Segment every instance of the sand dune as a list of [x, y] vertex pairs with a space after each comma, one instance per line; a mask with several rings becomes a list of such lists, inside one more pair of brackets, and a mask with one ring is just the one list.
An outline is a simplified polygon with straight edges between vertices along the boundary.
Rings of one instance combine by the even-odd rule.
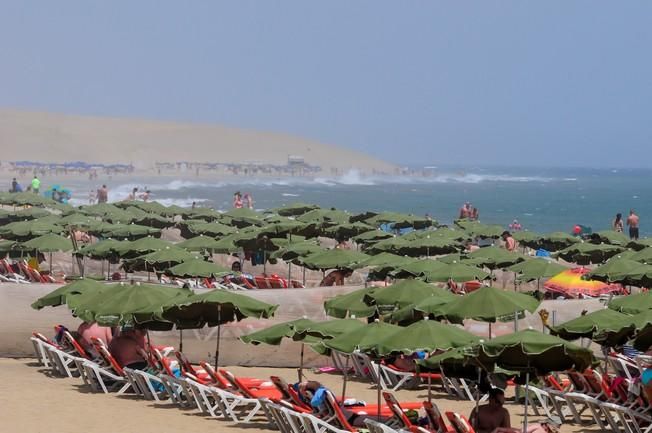
[[282, 133], [253, 131], [214, 125], [167, 122], [149, 120], [95, 117], [19, 111], [0, 108], [0, 147], [3, 151], [2, 160], [27, 160], [51, 162], [80, 161], [104, 163], [132, 163], [139, 168], [150, 168], [153, 162], [197, 161], [206, 162], [259, 162], [275, 164], [286, 164], [289, 155], [302, 156], [308, 164], [321, 166], [324, 171], [336, 168], [343, 170], [355, 168], [368, 172], [373, 171], [392, 172], [392, 165], [362, 153]]

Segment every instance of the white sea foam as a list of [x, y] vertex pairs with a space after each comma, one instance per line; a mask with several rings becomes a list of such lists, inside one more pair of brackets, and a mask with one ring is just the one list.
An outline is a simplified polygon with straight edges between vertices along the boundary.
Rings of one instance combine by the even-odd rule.
[[282, 193], [282, 196], [287, 197], [299, 197], [300, 195], [300, 194], [284, 193]]

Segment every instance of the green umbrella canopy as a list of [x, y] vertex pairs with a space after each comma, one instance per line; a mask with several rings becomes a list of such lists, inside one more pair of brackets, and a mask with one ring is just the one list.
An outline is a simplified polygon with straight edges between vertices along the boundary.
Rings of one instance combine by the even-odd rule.
[[478, 342], [479, 338], [472, 334], [456, 326], [429, 320], [421, 320], [407, 327], [403, 328], [378, 342], [377, 347], [378, 354], [382, 356], [394, 353], [402, 353], [409, 354], [418, 351], [424, 351], [431, 352], [437, 350], [448, 350], [453, 348], [462, 347]]
[[526, 329], [489, 340], [483, 341], [473, 347], [481, 364], [487, 364], [493, 362], [500, 367], [514, 371], [528, 371], [543, 374], [556, 371], [563, 371], [573, 368], [578, 371], [583, 371], [594, 363], [593, 353], [588, 349], [578, 346], [558, 337], [530, 329]]
[[628, 248], [632, 248], [634, 250], [639, 251], [649, 247], [652, 247], [652, 238], [642, 238], [635, 240], [631, 240], [627, 245]]
[[148, 236], [148, 235], [159, 237], [161, 233], [160, 229], [155, 229], [150, 227], [134, 224], [109, 224], [101, 227], [101, 233], [104, 237], [123, 238], [136, 239]]
[[187, 237], [201, 235], [213, 237], [224, 236], [235, 232], [237, 229], [231, 226], [217, 222], [195, 222], [187, 222], [187, 233], [182, 231], [182, 236]]
[[313, 204], [299, 203], [295, 203], [283, 206], [278, 208], [272, 209], [270, 211], [279, 215], [284, 216], [297, 216], [302, 215], [308, 212], [319, 208], [319, 206]]
[[637, 331], [633, 340], [633, 344], [636, 349], [645, 352], [652, 346], [652, 310], [646, 310], [642, 312], [631, 316], [631, 320]]
[[283, 338], [292, 338], [297, 334], [309, 328], [316, 323], [305, 318], [301, 318], [292, 321], [280, 323], [263, 329], [241, 337], [239, 338], [245, 343], [257, 345], [262, 343], [272, 345], [280, 345]]
[[609, 308], [626, 314], [636, 314], [641, 313], [647, 310], [652, 310], [652, 293], [646, 292], [642, 292], [637, 294], [624, 296], [613, 299], [608, 305]]
[[218, 253], [228, 254], [237, 252], [242, 251], [242, 247], [236, 245], [234, 242], [240, 239], [240, 233], [234, 233], [227, 235], [218, 240], [214, 246], [213, 252]]
[[[452, 299], [448, 297], [430, 296], [418, 301], [415, 303], [399, 309], [390, 314], [389, 318], [392, 323], [397, 323], [402, 325], [406, 323], [411, 323], [429, 316], [431, 314], [437, 313], [442, 306], [443, 305], [458, 298], [455, 294]], [[451, 320], [452, 323], [463, 323], [462, 320]]]
[[47, 306], [57, 306], [65, 304], [72, 298], [76, 297], [83, 294], [85, 295], [94, 294], [107, 287], [103, 284], [91, 279], [80, 279], [58, 288], [51, 292], [41, 297], [31, 304], [31, 308], [39, 310]]
[[36, 250], [42, 252], [46, 252], [69, 251], [73, 249], [72, 241], [69, 239], [54, 233], [49, 233], [30, 240], [21, 244], [19, 248], [26, 250]]
[[7, 218], [11, 221], [23, 221], [37, 219], [45, 217], [52, 216], [53, 214], [44, 208], [34, 207], [29, 208], [20, 210], [12, 212], [7, 214]]
[[192, 219], [203, 220], [209, 222], [219, 220], [223, 215], [213, 209], [202, 207], [197, 207], [194, 209], [184, 209], [183, 215], [184, 219]]
[[642, 263], [651, 263], [652, 265], [652, 247], [648, 247], [646, 248], [641, 250], [636, 252], [636, 253], [631, 255], [629, 258], [632, 260], [638, 261]]
[[381, 252], [388, 252], [396, 254], [400, 254], [400, 251], [404, 248], [409, 246], [411, 241], [409, 241], [400, 236], [380, 240], [370, 245], [366, 250], [367, 251], [372, 254], [377, 254]]
[[468, 258], [482, 260], [484, 266], [490, 269], [502, 269], [520, 262], [524, 261], [527, 257], [515, 252], [511, 252], [499, 247], [492, 246], [481, 248], [468, 254]]
[[623, 251], [624, 248], [615, 245], [601, 244], [594, 244], [586, 242], [582, 242], [570, 246], [556, 253], [560, 257], [567, 261], [587, 263], [600, 263], [604, 262], [611, 257]]
[[323, 250], [318, 244], [313, 241], [302, 241], [294, 243], [290, 243], [286, 246], [272, 253], [270, 257], [273, 258], [280, 258], [283, 260], [288, 261], [296, 259], [298, 257], [304, 257], [315, 253]]
[[290, 234], [302, 234], [309, 224], [290, 219], [284, 218], [280, 221], [272, 222], [260, 227], [259, 232], [260, 235], [265, 235], [269, 237], [281, 237]]
[[637, 268], [649, 266], [648, 269], [652, 269], [652, 266], [642, 264], [642, 263], [626, 258], [618, 258], [615, 256], [604, 264], [596, 268], [587, 274], [586, 273], [586, 278], [609, 282], [617, 282], [624, 281], [629, 274], [634, 274]]
[[365, 295], [372, 293], [377, 289], [373, 287], [360, 289], [346, 294], [339, 295], [324, 301], [324, 308], [327, 315], [343, 319], [349, 316], [353, 316], [362, 318], [373, 316], [377, 311], [376, 306], [369, 306], [364, 301]]
[[239, 208], [235, 209], [232, 209], [222, 214], [221, 215], [220, 219], [226, 223], [237, 227], [242, 228], [253, 225], [260, 226], [264, 225], [263, 215], [251, 209], [245, 208]]
[[513, 265], [507, 268], [508, 271], [511, 271], [519, 274], [517, 278], [518, 280], [527, 282], [537, 280], [543, 278], [550, 278], [567, 269], [566, 267], [550, 260], [539, 258], [533, 258]]
[[443, 289], [419, 280], [409, 279], [388, 286], [376, 289], [374, 292], [365, 295], [364, 301], [370, 305], [385, 306], [397, 307], [401, 308], [418, 302], [429, 297], [436, 297], [449, 302], [458, 298], [449, 291]]
[[16, 245], [17, 247], [17, 243], [16, 241], [8, 240], [0, 240], [0, 254], [3, 256], [15, 250]]
[[520, 244], [532, 248], [539, 248], [542, 235], [535, 232], [527, 231], [517, 231], [512, 233], [512, 237]]
[[357, 235], [352, 238], [356, 243], [363, 244], [370, 244], [375, 243], [382, 240], [395, 237], [393, 235], [385, 231], [379, 230], [370, 231]]
[[396, 247], [396, 252], [402, 255], [407, 255], [412, 257], [436, 255], [451, 253], [458, 251], [462, 248], [461, 244], [457, 241], [451, 238], [434, 236], [427, 236], [411, 240], [403, 239], [403, 242]]
[[121, 212], [122, 210], [113, 204], [105, 203], [100, 203], [92, 205], [80, 207], [80, 212], [87, 215], [98, 216], [102, 217], [103, 216], [115, 212]]
[[323, 226], [335, 225], [349, 223], [351, 215], [343, 211], [334, 209], [314, 209], [296, 218], [297, 221], [308, 223], [314, 223]]
[[537, 308], [540, 302], [533, 297], [528, 295], [499, 289], [492, 287], [481, 287], [481, 288], [442, 306], [435, 314], [440, 317], [444, 317], [452, 321], [464, 319], [471, 319], [488, 322], [494, 322], [502, 317], [513, 316], [515, 313], [520, 314], [525, 311], [534, 312]]
[[133, 241], [123, 243], [118, 247], [120, 248], [117, 252], [124, 258], [131, 258], [151, 252], [159, 251], [167, 248], [173, 246], [170, 242], [149, 236], [146, 236]]
[[629, 238], [622, 233], [611, 230], [606, 230], [602, 231], [596, 232], [590, 235], [591, 242], [598, 244], [602, 243], [619, 246], [626, 247], [630, 242]]
[[78, 213], [74, 213], [60, 218], [58, 224], [62, 225], [66, 227], [71, 227], [78, 228], [84, 230], [92, 229], [96, 229], [101, 226], [102, 222], [94, 217]]
[[15, 222], [7, 224], [0, 228], [0, 236], [6, 239], [12, 240], [25, 241], [40, 236], [51, 233], [60, 234], [63, 230], [60, 226], [47, 222], [43, 222], [38, 220], [23, 221]]
[[364, 222], [370, 225], [378, 227], [384, 224], [390, 224], [394, 228], [402, 228], [413, 227], [417, 229], [425, 228], [433, 225], [433, 221], [423, 217], [417, 217], [413, 215], [394, 212], [382, 212], [364, 221]]
[[431, 282], [446, 282], [450, 280], [461, 282], [476, 280], [484, 280], [490, 278], [490, 274], [477, 267], [467, 265], [464, 263], [456, 263], [450, 264], [442, 263], [440, 267], [430, 269], [423, 272], [426, 281]]
[[402, 329], [397, 326], [377, 321], [375, 322], [341, 335], [330, 340], [326, 340], [322, 343], [328, 348], [345, 353], [352, 353], [357, 350], [364, 352], [378, 353], [378, 343]]
[[217, 240], [209, 236], [200, 235], [189, 239], [176, 244], [174, 245], [178, 247], [190, 251], [198, 251], [207, 250], [209, 251], [216, 248]]
[[612, 347], [626, 342], [628, 338], [634, 331], [635, 327], [631, 316], [609, 309], [602, 309], [581, 316], [551, 328], [551, 333], [567, 340], [573, 340], [579, 338], [589, 338], [596, 342]]
[[34, 206], [52, 206], [58, 203], [51, 199], [46, 198], [38, 194], [34, 194], [33, 192], [20, 192], [18, 193], [13, 193], [3, 196], [3, 202], [0, 204], [13, 205], [19, 205], [23, 206], [27, 205]]
[[180, 263], [198, 258], [198, 255], [174, 246], [159, 250], [130, 259], [123, 260], [123, 266], [128, 272], [143, 271], [162, 270], [167, 269]]
[[549, 234], [542, 234], [540, 242], [541, 242], [540, 246], [545, 249], [549, 251], [558, 251], [580, 242], [582, 241], [580, 239], [569, 234], [562, 232], [554, 232]]
[[387, 266], [394, 266], [394, 267], [414, 262], [413, 258], [406, 257], [390, 253], [384, 252], [376, 255], [370, 256], [359, 264], [364, 267]]
[[142, 284], [138, 283], [134, 285], [121, 284], [106, 290], [102, 290], [95, 294], [84, 298], [79, 304], [69, 305], [73, 310], [74, 314], [84, 321], [91, 322], [95, 321], [102, 326], [133, 326], [146, 327], [150, 329], [171, 329], [173, 324], [160, 318], [160, 314], [164, 305], [174, 304], [187, 298], [193, 293], [188, 290], [165, 286]]
[[329, 227], [323, 230], [324, 234], [332, 238], [338, 239], [343, 238], [349, 239], [350, 238], [357, 235], [375, 230], [375, 227], [365, 224], [361, 222], [355, 222], [353, 223], [347, 223], [339, 224], [335, 226]]
[[479, 259], [469, 259], [466, 255], [459, 253], [453, 253], [449, 254], [439, 257], [438, 256], [436, 261], [449, 264], [461, 263], [466, 265], [475, 266], [482, 266], [485, 260], [481, 258]]
[[200, 328], [206, 325], [215, 326], [234, 321], [239, 321], [246, 317], [265, 318], [272, 317], [278, 306], [265, 303], [249, 297], [224, 290], [219, 289], [195, 295], [178, 302], [171, 303], [163, 308], [162, 318], [174, 322], [178, 329], [189, 329]]
[[350, 332], [351, 332], [366, 325], [358, 319], [335, 319], [322, 322], [314, 322], [299, 332], [295, 333], [293, 338], [296, 340], [302, 340], [311, 338], [316, 339], [331, 339]]
[[314, 270], [341, 269], [354, 269], [360, 267], [359, 263], [369, 258], [366, 254], [350, 250], [340, 249], [336, 248], [315, 253], [305, 257], [297, 259], [301, 265]]
[[181, 263], [168, 269], [165, 274], [167, 274], [179, 277], [188, 278], [195, 278], [199, 277], [206, 278], [231, 272], [230, 270], [222, 266], [216, 264], [212, 262], [208, 262], [202, 259], [192, 259]]
[[85, 245], [77, 251], [77, 254], [101, 260], [110, 259], [113, 263], [117, 263], [119, 260], [119, 255], [118, 253], [128, 241], [120, 241], [112, 239], [104, 239], [92, 244]]
[[474, 222], [475, 223], [469, 226], [465, 229], [468, 233], [474, 237], [483, 238], [492, 238], [496, 239], [500, 237], [505, 230], [502, 226], [498, 225], [488, 225], [480, 223]]

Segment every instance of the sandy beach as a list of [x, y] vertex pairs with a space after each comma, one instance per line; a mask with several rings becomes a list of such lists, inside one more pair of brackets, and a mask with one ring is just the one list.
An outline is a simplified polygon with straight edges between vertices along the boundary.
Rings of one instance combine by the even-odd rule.
[[[64, 432], [69, 433], [103, 433], [124, 432], [153, 433], [211, 431], [242, 433], [250, 431], [272, 431], [264, 417], [248, 424], [240, 424], [206, 417], [194, 410], [182, 410], [169, 403], [154, 403], [138, 399], [128, 395], [97, 394], [82, 386], [81, 379], [51, 377], [48, 370], [39, 367], [34, 359], [0, 359], [0, 378], [3, 390], [0, 394], [0, 413], [3, 419], [2, 431], [20, 431], [24, 433]], [[291, 369], [249, 368], [233, 366], [227, 368], [237, 375], [250, 376], [262, 378], [277, 375], [289, 381], [296, 377], [296, 371]], [[474, 402], [454, 400], [434, 387], [433, 398], [441, 411], [456, 411], [468, 416], [473, 407]], [[347, 387], [347, 395], [372, 404], [376, 401], [376, 391], [371, 384], [352, 380]], [[332, 390], [341, 390], [342, 376], [308, 373], [307, 377], [321, 382]], [[399, 401], [424, 401], [427, 397], [427, 388], [415, 390], [402, 390], [395, 393]], [[512, 426], [522, 423], [523, 406], [509, 401], [506, 406], [510, 413]], [[573, 425], [562, 425], [561, 432], [598, 432], [599, 428], [593, 426], [589, 428]], [[530, 415], [530, 419], [537, 420], [542, 418]], [[508, 391], [508, 400], [513, 391]]]

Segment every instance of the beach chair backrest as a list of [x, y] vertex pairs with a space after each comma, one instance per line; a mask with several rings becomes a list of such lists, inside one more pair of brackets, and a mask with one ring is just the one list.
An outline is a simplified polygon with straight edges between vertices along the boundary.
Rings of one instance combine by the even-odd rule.
[[453, 427], [457, 433], [475, 433], [475, 431], [468, 420], [464, 416], [454, 412], [446, 412], [446, 416]]
[[175, 351], [174, 354], [178, 361], [180, 366], [183, 373], [187, 373], [192, 375], [197, 378], [199, 375], [188, 359], [183, 353], [179, 351]]
[[325, 391], [326, 397], [325, 402], [328, 408], [334, 415], [336, 420], [340, 425], [341, 429], [347, 430], [351, 432], [357, 432], [357, 430], [349, 423], [347, 418], [344, 414], [332, 393], [329, 390]]
[[219, 369], [219, 373], [235, 388], [242, 393], [245, 397], [250, 398], [256, 398], [247, 386], [243, 383], [234, 375], [228, 371], [223, 369]]
[[269, 282], [267, 277], [263, 275], [259, 275], [254, 277], [255, 285], [260, 289], [268, 289], [272, 288]]
[[567, 371], [567, 375], [574, 388], [573, 391], [579, 393], [584, 393], [588, 392], [588, 385], [583, 375], [576, 371], [571, 370]]
[[564, 386], [560, 383], [554, 375], [550, 374], [545, 376], [544, 377], [544, 381], [548, 387], [554, 390], [559, 391], [563, 391], [565, 390]]
[[272, 288], [277, 288], [275, 289], [282, 288], [288, 288], [288, 282], [284, 279], [277, 275], [272, 275], [272, 276], [268, 278], [269, 284], [270, 284]]
[[395, 418], [401, 423], [403, 428], [410, 429], [413, 425], [402, 409], [399, 402], [396, 399], [394, 395], [388, 392], [382, 392], [383, 397], [387, 405], [391, 410]]
[[225, 389], [229, 388], [230, 385], [228, 381], [217, 372], [215, 370], [211, 365], [204, 361], [201, 361], [200, 364], [209, 377], [211, 378], [213, 382], [218, 388]]
[[438, 433], [446, 433], [448, 430], [445, 420], [438, 407], [431, 402], [425, 401], [427, 402], [423, 402], [423, 407], [429, 422], [431, 430], [434, 430]]
[[291, 280], [290, 284], [292, 288], [305, 288], [305, 287], [302, 282], [295, 280]]
[[611, 398], [611, 393], [608, 385], [603, 378], [601, 374], [597, 371], [593, 369], [587, 369], [584, 375], [585, 379], [591, 390], [594, 394], [598, 395], [602, 395], [607, 398]]
[[155, 371], [159, 372], [163, 370], [162, 369], [161, 365], [157, 362], [156, 358], [152, 355], [152, 353], [147, 351], [141, 347], [137, 347], [136, 349], [142, 358], [146, 360], [149, 367]]
[[34, 337], [47, 344], [56, 348], [60, 348], [59, 347], [57, 344], [50, 340], [42, 334], [38, 332], [34, 332], [32, 333], [33, 337]]
[[170, 363], [169, 359], [163, 356], [159, 350], [155, 348], [152, 348], [151, 351], [158, 363], [159, 362], [163, 372], [169, 376], [173, 377], [175, 376]]
[[114, 370], [117, 375], [124, 377], [125, 375], [124, 371], [122, 368], [111, 354], [107, 348], [101, 340], [95, 337], [91, 337], [91, 340], [95, 349], [103, 360], [109, 366]]
[[69, 331], [65, 330], [63, 333], [64, 340], [70, 345], [71, 345], [78, 354], [80, 356], [87, 359], [91, 359], [91, 358], [86, 352], [83, 348], [74, 338], [70, 333]]

